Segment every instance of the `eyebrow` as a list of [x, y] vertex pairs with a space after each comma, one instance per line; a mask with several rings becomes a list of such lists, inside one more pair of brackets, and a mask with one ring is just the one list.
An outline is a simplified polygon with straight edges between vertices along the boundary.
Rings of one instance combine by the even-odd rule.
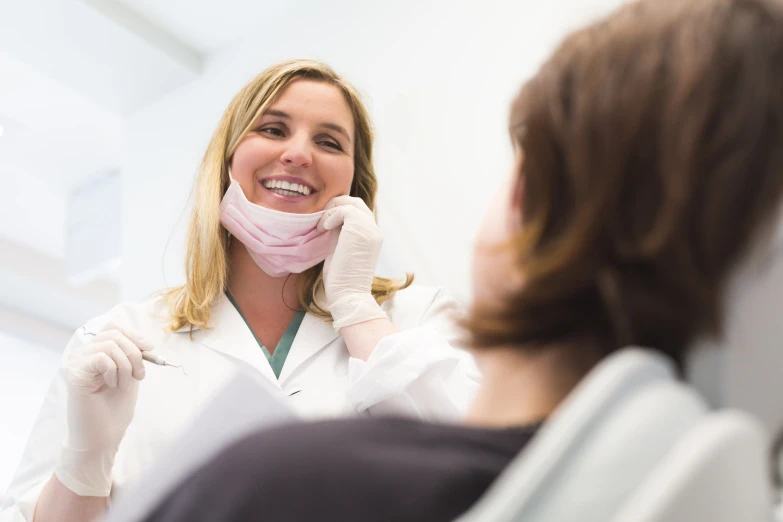
[[[333, 130], [344, 135], [350, 144], [351, 143], [351, 139], [349, 134], [345, 128], [337, 124], [325, 122], [319, 124], [322, 127]], [[267, 115], [274, 116], [286, 119], [292, 119], [290, 115], [282, 111], [274, 109], [266, 110], [263, 115]]]

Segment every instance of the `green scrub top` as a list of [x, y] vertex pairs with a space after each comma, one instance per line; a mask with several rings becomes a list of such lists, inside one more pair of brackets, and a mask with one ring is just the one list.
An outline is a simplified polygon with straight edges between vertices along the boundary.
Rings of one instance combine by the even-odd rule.
[[270, 354], [268, 350], [256, 336], [249, 324], [230, 292], [226, 290], [226, 296], [236, 309], [251, 332], [256, 341], [266, 357], [275, 375], [278, 379], [296, 335], [305, 316], [305, 311], [298, 311], [292, 320], [276, 347], [273, 354]]

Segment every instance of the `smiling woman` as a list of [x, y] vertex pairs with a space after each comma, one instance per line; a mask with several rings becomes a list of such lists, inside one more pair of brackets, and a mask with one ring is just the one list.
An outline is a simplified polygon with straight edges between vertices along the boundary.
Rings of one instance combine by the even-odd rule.
[[[431, 419], [456, 419], [465, 412], [479, 381], [472, 359], [448, 340], [459, 335], [451, 319], [457, 303], [441, 290], [411, 286], [412, 276], [401, 282], [374, 276], [383, 239], [373, 215], [377, 184], [372, 163], [373, 136], [367, 111], [354, 88], [323, 63], [301, 60], [278, 64], [261, 73], [235, 96], [213, 135], [195, 181], [186, 260], [186, 282], [145, 302], [123, 304], [79, 329], [66, 349], [65, 366], [50, 391], [8, 495], [8, 520], [87, 520], [105, 511], [108, 498], [139, 479], [166, 445], [176, 439], [229, 377], [235, 365], [251, 369], [277, 389], [295, 412], [307, 417], [399, 414]], [[188, 377], [145, 364], [149, 351], [188, 369]]]
[[[325, 210], [327, 204], [338, 195], [347, 195], [362, 200], [368, 209], [374, 210], [377, 182], [372, 161], [373, 133], [368, 113], [356, 89], [324, 64], [304, 59], [275, 65], [257, 76], [238, 93], [226, 111], [209, 145], [196, 180], [194, 208], [191, 220], [186, 266], [187, 284], [168, 293], [168, 300], [172, 310], [170, 328], [175, 331], [187, 325], [202, 328], [208, 326], [212, 302], [229, 286], [228, 279], [245, 279], [237, 271], [246, 265], [253, 272], [248, 253], [229, 241], [228, 230], [215, 227], [220, 218], [220, 204], [233, 179], [241, 186], [243, 195], [253, 205], [282, 212], [306, 214]], [[324, 319], [332, 319], [333, 315], [323, 301], [323, 267], [317, 263], [313, 267], [267, 288], [275, 287], [275, 298], [288, 291], [285, 301], [293, 309], [296, 302], [306, 311]], [[372, 277], [371, 294], [380, 305], [413, 281], [410, 275], [405, 283], [378, 277]], [[305, 197], [276, 194], [263, 185], [274, 183], [275, 187], [284, 190], [283, 182], [305, 185], [311, 192]]]

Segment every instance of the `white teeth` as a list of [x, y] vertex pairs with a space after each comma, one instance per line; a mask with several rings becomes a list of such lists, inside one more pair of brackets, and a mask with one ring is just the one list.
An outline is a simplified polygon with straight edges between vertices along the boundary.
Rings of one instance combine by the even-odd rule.
[[280, 189], [275, 188], [271, 191], [277, 194], [289, 197], [302, 197], [302, 194], [296, 192]]
[[272, 180], [268, 181], [264, 181], [262, 186], [276, 193], [287, 196], [307, 196], [312, 193], [312, 189], [304, 185], [281, 180]]

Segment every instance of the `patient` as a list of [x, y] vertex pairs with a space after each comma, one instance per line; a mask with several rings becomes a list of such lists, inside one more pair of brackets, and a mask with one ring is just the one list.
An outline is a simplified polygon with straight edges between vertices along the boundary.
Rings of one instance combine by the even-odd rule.
[[738, 266], [766, 253], [779, 218], [783, 191], [783, 6], [775, 0], [646, 0], [623, 7], [608, 18], [570, 35], [521, 91], [510, 111], [510, 132], [517, 156], [509, 181], [492, 206], [475, 248], [475, 301], [464, 323], [485, 378], [464, 426], [441, 425], [397, 418], [342, 420], [281, 427], [254, 434], [230, 448], [190, 478], [155, 510], [149, 521], [332, 520], [347, 521], [449, 521], [471, 506], [535, 433], [537, 428], [599, 360], [621, 348], [635, 344], [659, 350], [679, 362], [696, 337], [721, 335], [725, 289]]

